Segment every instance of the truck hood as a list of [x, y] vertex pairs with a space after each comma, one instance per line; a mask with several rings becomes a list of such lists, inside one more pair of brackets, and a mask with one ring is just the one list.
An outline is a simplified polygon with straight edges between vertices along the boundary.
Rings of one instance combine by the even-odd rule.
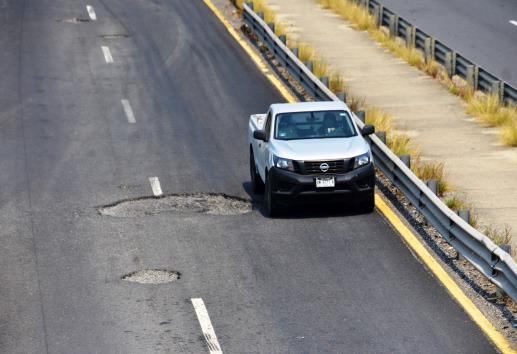
[[369, 146], [363, 137], [359, 135], [351, 138], [337, 138], [315, 139], [288, 140], [284, 141], [280, 140], [274, 140], [271, 151], [278, 156], [286, 159], [307, 161], [332, 160], [351, 158], [369, 151]]

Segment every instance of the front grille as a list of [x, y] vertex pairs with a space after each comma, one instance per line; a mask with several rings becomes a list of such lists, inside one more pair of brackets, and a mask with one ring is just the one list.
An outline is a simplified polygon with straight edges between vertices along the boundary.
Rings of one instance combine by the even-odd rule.
[[[351, 170], [351, 163], [353, 163], [353, 160], [335, 160], [331, 161], [306, 161], [304, 162], [298, 161], [298, 166], [301, 173], [306, 175], [319, 174], [340, 174], [345, 173]], [[327, 172], [323, 172], [320, 167], [322, 163], [326, 163], [330, 166]]]

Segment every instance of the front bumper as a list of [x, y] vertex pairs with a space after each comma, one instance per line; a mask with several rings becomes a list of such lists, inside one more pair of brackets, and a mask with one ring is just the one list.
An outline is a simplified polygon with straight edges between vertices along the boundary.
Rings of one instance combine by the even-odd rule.
[[[270, 169], [268, 176], [270, 180], [272, 193], [276, 200], [281, 203], [303, 203], [305, 200], [311, 202], [320, 200], [325, 202], [332, 201], [358, 201], [368, 198], [374, 193], [375, 181], [375, 172], [373, 162], [367, 165], [342, 174], [334, 174], [304, 175], [280, 169], [274, 167]], [[316, 188], [315, 177], [335, 177], [335, 187], [327, 188]]]

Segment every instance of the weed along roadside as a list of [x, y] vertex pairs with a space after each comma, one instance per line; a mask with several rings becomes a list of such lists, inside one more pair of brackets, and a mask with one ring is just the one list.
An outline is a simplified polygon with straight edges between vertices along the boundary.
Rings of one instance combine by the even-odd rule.
[[[407, 155], [412, 171], [424, 181], [430, 180], [437, 193], [447, 205], [498, 244], [508, 241], [511, 230], [517, 228], [517, 193], [508, 188], [517, 178], [517, 169], [511, 169], [511, 161], [517, 159], [517, 151], [502, 145], [497, 137], [499, 132], [493, 128], [479, 125], [465, 112], [485, 112], [479, 114], [488, 123], [490, 119], [512, 125], [514, 107], [500, 104], [493, 96], [472, 91], [466, 83], [457, 77], [449, 78], [446, 69], [433, 60], [427, 60], [419, 50], [407, 47], [398, 40], [390, 37], [388, 29], [377, 28], [373, 17], [360, 6], [346, 1], [284, 0], [255, 0], [253, 5], [257, 13], [262, 12], [266, 22], [273, 26], [277, 35], [285, 36], [287, 45], [333, 92], [346, 98], [347, 105], [354, 111], [365, 111], [366, 123], [373, 125], [396, 155]], [[348, 13], [351, 22], [343, 19], [342, 13]], [[501, 159], [508, 160], [501, 166]], [[512, 135], [507, 129], [505, 135]], [[480, 165], [487, 167], [479, 170]]]

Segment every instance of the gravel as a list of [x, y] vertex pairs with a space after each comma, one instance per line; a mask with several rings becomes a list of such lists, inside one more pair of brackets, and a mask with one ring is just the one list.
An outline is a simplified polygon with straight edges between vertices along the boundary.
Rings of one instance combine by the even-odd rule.
[[125, 281], [138, 283], [143, 284], [160, 284], [172, 282], [177, 280], [180, 278], [180, 274], [178, 272], [165, 270], [153, 269], [147, 269], [149, 270], [144, 270], [133, 272], [122, 277], [121, 279]]

